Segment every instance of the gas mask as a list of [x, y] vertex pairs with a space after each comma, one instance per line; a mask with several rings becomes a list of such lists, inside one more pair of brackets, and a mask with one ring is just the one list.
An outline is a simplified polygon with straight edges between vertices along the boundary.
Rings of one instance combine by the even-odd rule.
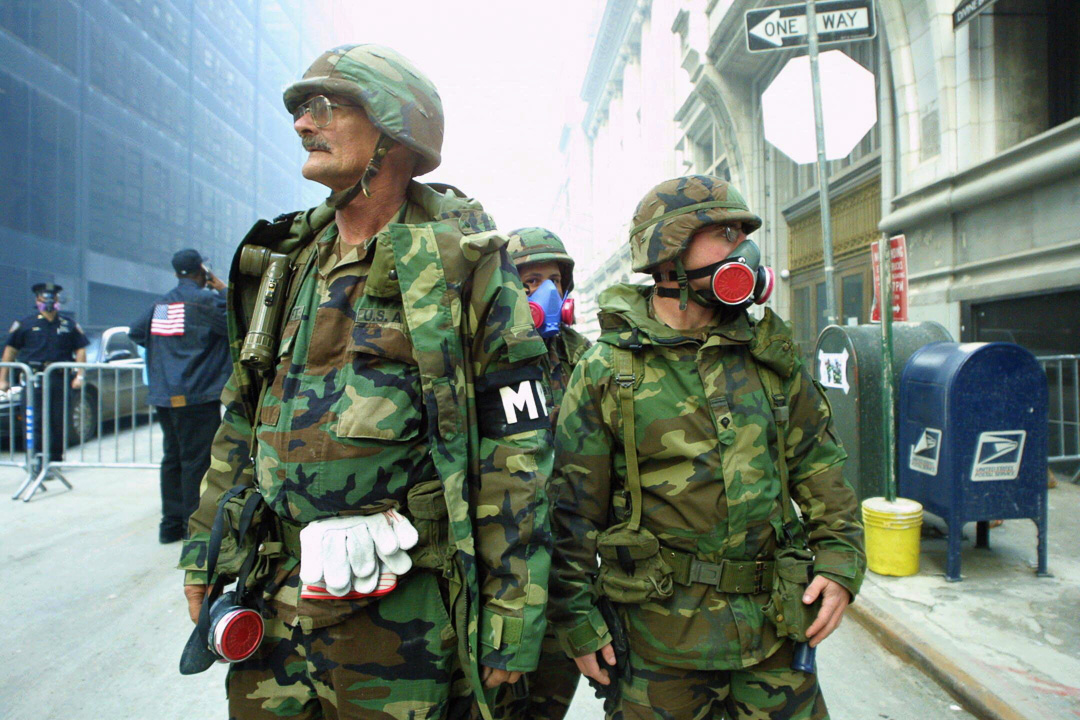
[[542, 338], [547, 339], [559, 334], [560, 324], [570, 325], [575, 323], [574, 308], [574, 299], [560, 295], [553, 281], [549, 279], [540, 284], [529, 297], [529, 304], [535, 326]]
[[53, 295], [42, 295], [45, 301], [37, 300], [36, 305], [38, 311], [42, 313], [49, 312], [58, 312], [60, 307], [59, 298]]
[[[681, 289], [657, 288], [656, 292], [660, 297], [682, 298], [684, 288], [690, 298], [699, 304], [709, 307], [743, 308], [752, 304], [763, 304], [770, 297], [775, 285], [775, 274], [770, 267], [760, 265], [760, 251], [753, 241], [747, 239], [738, 245], [726, 259], [692, 270], [684, 270], [681, 257], [675, 260], [677, 270], [666, 273], [655, 273], [654, 278], [659, 281], [672, 280], [679, 282]], [[710, 277], [709, 287], [699, 292], [688, 285], [689, 280]]]
[[264, 636], [264, 625], [262, 616], [253, 609], [238, 604], [236, 591], [226, 591], [214, 602], [210, 609], [210, 623], [208, 637], [208, 649], [216, 655], [221, 662], [235, 663], [250, 657], [258, 648]]

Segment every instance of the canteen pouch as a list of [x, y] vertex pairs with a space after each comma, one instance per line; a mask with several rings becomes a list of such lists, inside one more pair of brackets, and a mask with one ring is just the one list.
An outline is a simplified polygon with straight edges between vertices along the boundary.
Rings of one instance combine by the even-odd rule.
[[619, 523], [600, 533], [597, 539], [597, 550], [601, 558], [597, 587], [599, 593], [617, 603], [640, 604], [653, 600], [661, 600], [671, 597], [673, 593], [673, 569], [661, 558], [659, 541], [651, 532], [643, 528], [632, 529], [629, 523]]
[[241, 515], [249, 498], [259, 490], [249, 487], [225, 501], [223, 506], [225, 530], [222, 534], [219, 554], [216, 566], [216, 574], [232, 577], [237, 577], [246, 558], [258, 547], [254, 562], [247, 576], [246, 589], [262, 588], [277, 570], [277, 561], [286, 554], [281, 538], [282, 532], [277, 514], [264, 502], [258, 503], [250, 522], [248, 531], [240, 538]]
[[438, 480], [428, 480], [415, 485], [407, 493], [406, 507], [407, 513], [418, 534], [418, 541], [409, 553], [415, 567], [442, 570], [451, 564], [449, 557], [452, 553], [448, 538], [448, 515], [442, 482]]
[[813, 564], [813, 554], [809, 549], [792, 547], [783, 547], [776, 552], [773, 588], [769, 602], [763, 608], [764, 614], [775, 627], [779, 636], [793, 639], [798, 642], [807, 642], [806, 631], [814, 621], [821, 607], [821, 595], [810, 605], [803, 604], [802, 597], [812, 576]]

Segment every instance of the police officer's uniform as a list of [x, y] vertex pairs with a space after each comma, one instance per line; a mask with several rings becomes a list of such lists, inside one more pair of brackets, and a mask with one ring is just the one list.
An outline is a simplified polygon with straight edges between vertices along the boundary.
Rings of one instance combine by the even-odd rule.
[[180, 278], [178, 286], [158, 300], [131, 325], [129, 337], [146, 348], [149, 383], [148, 402], [156, 407], [164, 438], [160, 478], [162, 501], [162, 518], [158, 534], [161, 542], [174, 542], [182, 539], [189, 515], [198, 506], [200, 481], [209, 464], [211, 443], [220, 421], [220, 395], [231, 368], [228, 350], [225, 294], [201, 286], [191, 277], [202, 269], [202, 257], [195, 250], [182, 250], [174, 255], [173, 266]]
[[[52, 322], [41, 312], [36, 312], [14, 323], [10, 329], [6, 344], [17, 351], [17, 360], [30, 366], [36, 372], [42, 372], [51, 362], [72, 362], [76, 351], [89, 345], [89, 341], [78, 324], [73, 319], [58, 314]], [[50, 380], [50, 441], [47, 456], [50, 461], [61, 461], [63, 453], [64, 413], [64, 397], [67, 383], [63, 382], [63, 373], [57, 372]], [[38, 283], [31, 288], [35, 296], [43, 296], [53, 304], [63, 288], [53, 283]], [[41, 384], [35, 386], [35, 408], [39, 418], [44, 417], [41, 413], [43, 398]], [[39, 450], [46, 451], [41, 446], [41, 421], [35, 423], [35, 445]]]

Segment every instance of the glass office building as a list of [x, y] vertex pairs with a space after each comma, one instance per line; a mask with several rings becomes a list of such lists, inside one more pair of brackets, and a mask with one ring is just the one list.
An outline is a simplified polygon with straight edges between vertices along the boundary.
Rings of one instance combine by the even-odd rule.
[[65, 286], [64, 308], [91, 330], [126, 323], [148, 303], [176, 284], [170, 263], [172, 252], [188, 246], [201, 250], [219, 274], [226, 274], [234, 249], [255, 219], [317, 204], [326, 190], [299, 177], [303, 153], [281, 101], [281, 88], [299, 76], [317, 52], [305, 33], [304, 2], [291, 0], [0, 0], [0, 275], [0, 318], [3, 328], [32, 309], [29, 284], [50, 280]]

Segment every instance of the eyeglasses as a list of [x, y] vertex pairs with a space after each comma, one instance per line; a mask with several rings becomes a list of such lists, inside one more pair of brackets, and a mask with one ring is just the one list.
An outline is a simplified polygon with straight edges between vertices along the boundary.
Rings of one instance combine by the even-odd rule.
[[738, 225], [723, 225], [724, 238], [731, 244], [737, 244], [739, 241], [742, 234], [742, 227], [740, 222]]
[[326, 96], [320, 95], [314, 97], [298, 106], [291, 112], [295, 123], [306, 113], [310, 113], [314, 124], [320, 128], [325, 128], [331, 123], [333, 116], [333, 108], [342, 107], [358, 107], [358, 105], [345, 103], [332, 103]]

